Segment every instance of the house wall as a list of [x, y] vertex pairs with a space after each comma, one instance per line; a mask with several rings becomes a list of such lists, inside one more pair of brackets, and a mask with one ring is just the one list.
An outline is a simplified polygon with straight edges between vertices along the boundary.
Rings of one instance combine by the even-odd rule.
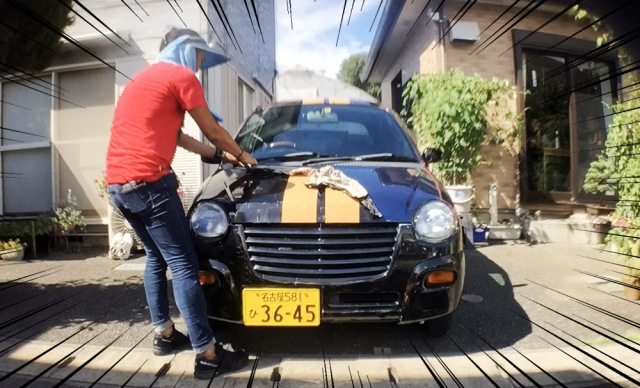
[[[51, 205], [66, 198], [67, 189], [71, 189], [85, 215], [96, 218], [102, 223], [107, 223], [107, 202], [99, 199], [95, 183], [105, 168], [105, 160], [112, 115], [118, 97], [131, 79], [141, 70], [155, 61], [161, 39], [169, 26], [184, 28], [183, 23], [223, 48], [232, 59], [229, 63], [198, 74], [203, 83], [210, 107], [224, 118], [223, 126], [233, 133], [243, 119], [229, 102], [237, 101], [238, 79], [248, 85], [244, 89], [255, 93], [243, 93], [245, 117], [255, 105], [270, 101], [273, 91], [273, 77], [275, 73], [275, 21], [273, 0], [256, 2], [265, 40], [264, 44], [258, 32], [254, 34], [243, 2], [223, 1], [223, 5], [241, 45], [243, 53], [233, 47], [225, 36], [224, 29], [210, 2], [200, 0], [220, 38], [213, 33], [207, 19], [196, 2], [168, 2], [164, 0], [144, 0], [129, 3], [137, 17], [120, 0], [93, 0], [82, 3], [127, 42], [124, 42], [103, 27], [85, 11], [75, 4], [74, 10], [103, 31], [121, 47], [115, 45], [76, 15], [74, 24], [65, 31], [103, 60], [106, 64], [70, 44], [66, 49], [43, 74], [57, 82], [67, 79], [70, 89], [63, 98], [83, 107], [52, 99], [50, 115], [51, 181]], [[172, 164], [186, 189], [187, 196], [195, 192], [207, 170], [202, 165], [198, 156], [179, 149]], [[194, 121], [187, 118], [183, 130], [199, 140], [203, 137]], [[30, 211], [19, 206], [13, 206], [23, 211]], [[190, 198], [185, 198], [186, 205]]]
[[[465, 74], [478, 74], [485, 77], [496, 77], [507, 80], [513, 84], [517, 83], [516, 63], [514, 50], [509, 50], [514, 43], [512, 31], [508, 31], [482, 52], [470, 55], [471, 51], [478, 46], [522, 8], [516, 7], [507, 13], [481, 36], [481, 39], [474, 43], [451, 43], [448, 36], [438, 45], [441, 24], [437, 16], [427, 24], [430, 15], [429, 11], [425, 12], [416, 23], [414, 28], [404, 41], [401, 55], [386, 72], [381, 85], [381, 103], [386, 106], [392, 106], [392, 81], [400, 72], [403, 86], [415, 73], [432, 74], [459, 67]], [[520, 197], [518, 156], [501, 146], [486, 146], [482, 148], [483, 158], [489, 162], [478, 166], [472, 175], [476, 190], [475, 205], [481, 208], [489, 208], [489, 188], [492, 183], [497, 183], [499, 192], [498, 204], [500, 208], [515, 209], [519, 204]], [[506, 9], [508, 5], [482, 3], [478, 1], [465, 15], [461, 20], [478, 23], [479, 31], [483, 31]], [[566, 16], [558, 19], [541, 29], [540, 32], [562, 36], [569, 36], [584, 26], [586, 21], [578, 22], [571, 17]], [[513, 28], [532, 32], [553, 17], [560, 10], [543, 7], [528, 16]], [[443, 9], [445, 28], [466, 2], [462, 1], [447, 1]], [[597, 35], [589, 27], [574, 38], [595, 41]], [[511, 107], [515, 112], [519, 112], [523, 103], [521, 94], [513, 101]]]
[[391, 107], [392, 105], [392, 90], [391, 83], [400, 71], [401, 72], [402, 84], [406, 84], [414, 74], [433, 74], [443, 71], [444, 65], [441, 47], [437, 44], [439, 35], [439, 27], [438, 23], [431, 22], [427, 24], [429, 17], [428, 12], [425, 12], [416, 23], [414, 28], [407, 37], [404, 43], [398, 60], [388, 69], [381, 83], [381, 105]]
[[[451, 43], [449, 38], [445, 38], [444, 50], [446, 58], [446, 69], [459, 68], [466, 74], [478, 74], [484, 77], [496, 77], [507, 80], [513, 84], [517, 84], [516, 73], [516, 66], [523, 66], [515, 62], [514, 49], [509, 50], [514, 43], [512, 31], [508, 31], [481, 53], [469, 54], [516, 13], [521, 9], [517, 8], [511, 10], [482, 35], [480, 40], [472, 44], [466, 43]], [[476, 192], [475, 203], [480, 208], [489, 208], [489, 188], [492, 183], [498, 183], [498, 207], [512, 209], [518, 207], [520, 196], [518, 155], [512, 155], [502, 146], [486, 146], [482, 148], [483, 157], [491, 163], [478, 165], [472, 175]], [[505, 10], [505, 6], [478, 3], [460, 20], [464, 21], [477, 22], [479, 31], [483, 31]], [[584, 26], [585, 22], [577, 22], [571, 17], [566, 16], [558, 19], [538, 31], [563, 36], [570, 36]], [[532, 32], [554, 16], [557, 12], [535, 11], [513, 28]], [[460, 1], [447, 1], [444, 7], [445, 20], [451, 20], [465, 2]], [[574, 37], [594, 41], [597, 35], [590, 28]], [[521, 95], [513, 101], [512, 110], [518, 111], [521, 104]]]
[[[275, 11], [274, 0], [266, 0], [255, 1], [256, 10], [259, 18], [262, 35], [254, 16], [251, 2], [247, 2], [250, 10], [251, 20], [243, 2], [235, 0], [222, 0], [228, 18], [237, 39], [238, 49], [232, 48], [230, 35], [222, 28], [215, 27], [231, 58], [231, 63], [234, 69], [242, 80], [256, 89], [262, 89], [270, 95], [274, 95], [275, 59]], [[217, 20], [217, 13], [209, 3], [209, 13], [211, 20]]]
[[[469, 53], [481, 44], [501, 26], [515, 14], [520, 11], [520, 7], [511, 10], [482, 35], [478, 41], [472, 44], [464, 43], [451, 43], [449, 38], [445, 38], [445, 52], [448, 68], [459, 68], [467, 74], [477, 73], [485, 77], [496, 77], [516, 83], [516, 67], [513, 50], [509, 50], [514, 43], [511, 30], [500, 37], [485, 50], [480, 53], [476, 52], [470, 56]], [[477, 4], [460, 20], [478, 23], [479, 31], [483, 31], [508, 7], [488, 4]], [[566, 36], [572, 35], [586, 24], [585, 22], [577, 22], [571, 17], [565, 16], [557, 19], [537, 32]], [[532, 31], [538, 28], [556, 14], [556, 12], [544, 11], [535, 11], [515, 26], [512, 29]], [[459, 1], [446, 1], [444, 8], [444, 14], [447, 21], [453, 17], [465, 2]], [[596, 35], [590, 27], [573, 38], [595, 41]], [[492, 39], [499, 35], [496, 34]]]

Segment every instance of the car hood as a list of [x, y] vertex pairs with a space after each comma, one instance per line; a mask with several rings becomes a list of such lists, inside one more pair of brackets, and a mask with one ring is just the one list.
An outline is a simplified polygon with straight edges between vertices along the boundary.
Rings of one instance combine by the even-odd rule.
[[418, 163], [399, 163], [384, 165], [374, 165], [350, 163], [332, 165], [337, 170], [359, 183], [367, 190], [371, 202], [379, 212], [379, 216], [375, 215], [363, 202], [348, 198], [345, 192], [322, 187], [320, 189], [303, 187], [309, 177], [288, 175], [296, 167], [281, 167], [261, 166], [248, 169], [240, 168], [223, 168], [213, 173], [202, 185], [194, 200], [194, 204], [200, 201], [212, 199], [225, 207], [234, 223], [316, 223], [393, 222], [399, 223], [411, 221], [417, 208], [426, 201], [441, 198], [450, 203], [450, 199], [440, 184]]

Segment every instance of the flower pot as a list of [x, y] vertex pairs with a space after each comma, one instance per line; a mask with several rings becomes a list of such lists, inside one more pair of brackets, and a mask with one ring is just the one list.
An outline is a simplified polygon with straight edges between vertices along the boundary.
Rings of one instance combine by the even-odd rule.
[[626, 299], [634, 301], [640, 300], [640, 289], [635, 289], [640, 287], [640, 279], [633, 277], [629, 276], [625, 276], [622, 280], [625, 284], [628, 284], [637, 288], [635, 288], [624, 286], [623, 289], [623, 294]]
[[10, 261], [18, 261], [23, 260], [24, 256], [24, 250], [22, 247], [21, 249], [17, 249], [4, 251], [0, 254], [0, 259]]
[[461, 185], [456, 185], [452, 186], [447, 186], [445, 187], [451, 199], [454, 204], [455, 208], [458, 213], [469, 213], [471, 210], [471, 202], [474, 197], [474, 193], [473, 186]]

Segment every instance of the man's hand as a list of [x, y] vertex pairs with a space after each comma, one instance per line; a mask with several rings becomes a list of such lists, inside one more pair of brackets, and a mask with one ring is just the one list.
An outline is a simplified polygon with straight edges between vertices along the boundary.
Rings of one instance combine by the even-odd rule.
[[222, 151], [222, 157], [226, 162], [231, 163], [235, 165], [240, 165], [246, 167], [254, 166], [258, 164], [256, 160], [249, 153], [243, 152], [240, 159], [229, 153], [230, 152]]
[[224, 151], [222, 151], [222, 157], [224, 160], [226, 162], [234, 164], [240, 164], [240, 163], [237, 158], [228, 152]]
[[249, 153], [245, 152], [242, 152], [238, 159], [237, 158], [241, 165], [246, 166], [244, 167], [249, 167], [253, 166], [258, 165], [258, 163], [254, 157]]

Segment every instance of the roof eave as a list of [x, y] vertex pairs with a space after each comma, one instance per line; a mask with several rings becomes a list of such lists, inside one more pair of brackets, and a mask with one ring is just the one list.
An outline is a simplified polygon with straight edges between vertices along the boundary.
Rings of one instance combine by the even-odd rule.
[[381, 19], [379, 23], [373, 40], [372, 45], [360, 75], [361, 82], [368, 82], [381, 51], [392, 31], [405, 4], [406, 0], [395, 0], [393, 1], [387, 1], [387, 2], [382, 12]]

